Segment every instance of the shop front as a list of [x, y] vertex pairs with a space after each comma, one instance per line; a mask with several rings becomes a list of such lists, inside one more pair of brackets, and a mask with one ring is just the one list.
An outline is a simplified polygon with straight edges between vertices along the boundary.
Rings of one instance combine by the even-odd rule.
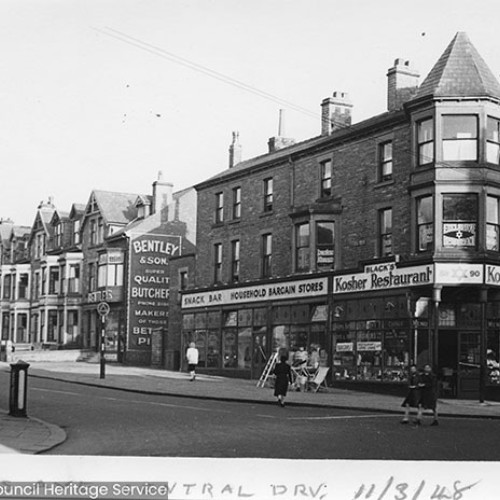
[[409, 364], [416, 363], [419, 368], [428, 363], [432, 365], [439, 381], [441, 396], [468, 399], [500, 399], [500, 373], [498, 359], [500, 344], [500, 297], [498, 283], [493, 281], [491, 270], [497, 267], [482, 264], [440, 263], [409, 267], [400, 266], [394, 262], [376, 266], [366, 266], [362, 273], [334, 276], [332, 325], [333, 337], [333, 375], [337, 385], [400, 394], [404, 392]]
[[202, 291], [182, 294], [183, 321], [182, 344], [183, 353], [190, 342], [195, 342], [200, 354], [199, 368], [214, 373], [222, 373], [227, 376], [259, 378], [270, 355], [278, 350], [291, 354], [301, 348], [308, 352], [316, 351], [323, 363], [327, 364], [331, 345], [328, 324], [328, 277], [274, 282], [256, 285]]

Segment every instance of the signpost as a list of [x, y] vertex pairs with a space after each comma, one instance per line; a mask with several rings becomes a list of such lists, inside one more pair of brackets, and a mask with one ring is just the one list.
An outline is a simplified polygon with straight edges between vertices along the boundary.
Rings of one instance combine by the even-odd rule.
[[105, 379], [105, 350], [106, 346], [105, 335], [105, 328], [106, 318], [110, 311], [110, 305], [106, 302], [100, 302], [97, 307], [97, 311], [101, 318], [101, 335], [100, 358], [100, 379]]

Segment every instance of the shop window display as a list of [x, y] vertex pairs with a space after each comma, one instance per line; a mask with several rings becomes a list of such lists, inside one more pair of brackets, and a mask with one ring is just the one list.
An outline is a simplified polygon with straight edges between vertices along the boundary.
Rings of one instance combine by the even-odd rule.
[[248, 328], [239, 329], [237, 339], [237, 368], [242, 369], [251, 370], [251, 359], [252, 337], [252, 329], [247, 327]]
[[369, 320], [354, 322], [337, 322], [334, 326], [336, 341], [334, 356], [334, 376], [341, 380], [388, 381], [398, 382], [406, 379], [406, 369], [410, 360], [409, 337], [407, 320]]
[[237, 333], [237, 329], [226, 329], [223, 334], [223, 347], [224, 351], [223, 360], [223, 368], [236, 368], [238, 365]]
[[207, 337], [206, 367], [210, 368], [216, 368], [220, 367], [221, 350], [219, 329], [215, 331], [209, 331]]

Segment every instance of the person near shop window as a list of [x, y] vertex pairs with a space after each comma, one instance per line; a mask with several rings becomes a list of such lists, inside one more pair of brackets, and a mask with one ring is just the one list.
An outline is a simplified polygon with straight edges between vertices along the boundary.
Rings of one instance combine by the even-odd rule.
[[194, 381], [196, 378], [196, 367], [198, 363], [199, 359], [199, 352], [194, 342], [191, 342], [186, 352], [186, 359], [188, 363], [188, 370], [190, 374], [190, 381]]
[[401, 406], [404, 408], [404, 416], [401, 422], [403, 424], [408, 424], [410, 420], [410, 414], [411, 408], [415, 408], [417, 411], [417, 418], [418, 416], [418, 410], [421, 398], [419, 385], [420, 381], [420, 376], [417, 369], [417, 367], [414, 363], [410, 368], [408, 379], [408, 392]]
[[281, 407], [285, 407], [285, 398], [287, 394], [289, 384], [293, 383], [292, 382], [292, 374], [290, 365], [287, 362], [287, 356], [280, 356], [280, 362], [276, 366], [274, 370], [275, 380], [275, 387], [274, 394], [276, 398], [277, 396], [278, 403]]
[[420, 377], [419, 383], [420, 393], [420, 402], [418, 412], [416, 425], [421, 425], [423, 410], [432, 410], [433, 414], [433, 420], [431, 424], [433, 426], [439, 425], [438, 421], [437, 402], [437, 378], [433, 372], [432, 368], [429, 364], [425, 364], [423, 372]]

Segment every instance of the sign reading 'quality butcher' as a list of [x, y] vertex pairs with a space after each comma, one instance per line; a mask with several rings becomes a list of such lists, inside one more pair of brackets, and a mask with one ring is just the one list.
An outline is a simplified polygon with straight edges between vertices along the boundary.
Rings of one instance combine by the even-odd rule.
[[170, 258], [181, 254], [181, 237], [175, 236], [145, 234], [131, 238], [129, 251], [130, 259], [130, 274], [128, 294], [129, 299], [128, 338], [128, 350], [151, 350], [151, 336], [153, 331], [167, 326], [168, 318], [169, 276], [168, 270]]

